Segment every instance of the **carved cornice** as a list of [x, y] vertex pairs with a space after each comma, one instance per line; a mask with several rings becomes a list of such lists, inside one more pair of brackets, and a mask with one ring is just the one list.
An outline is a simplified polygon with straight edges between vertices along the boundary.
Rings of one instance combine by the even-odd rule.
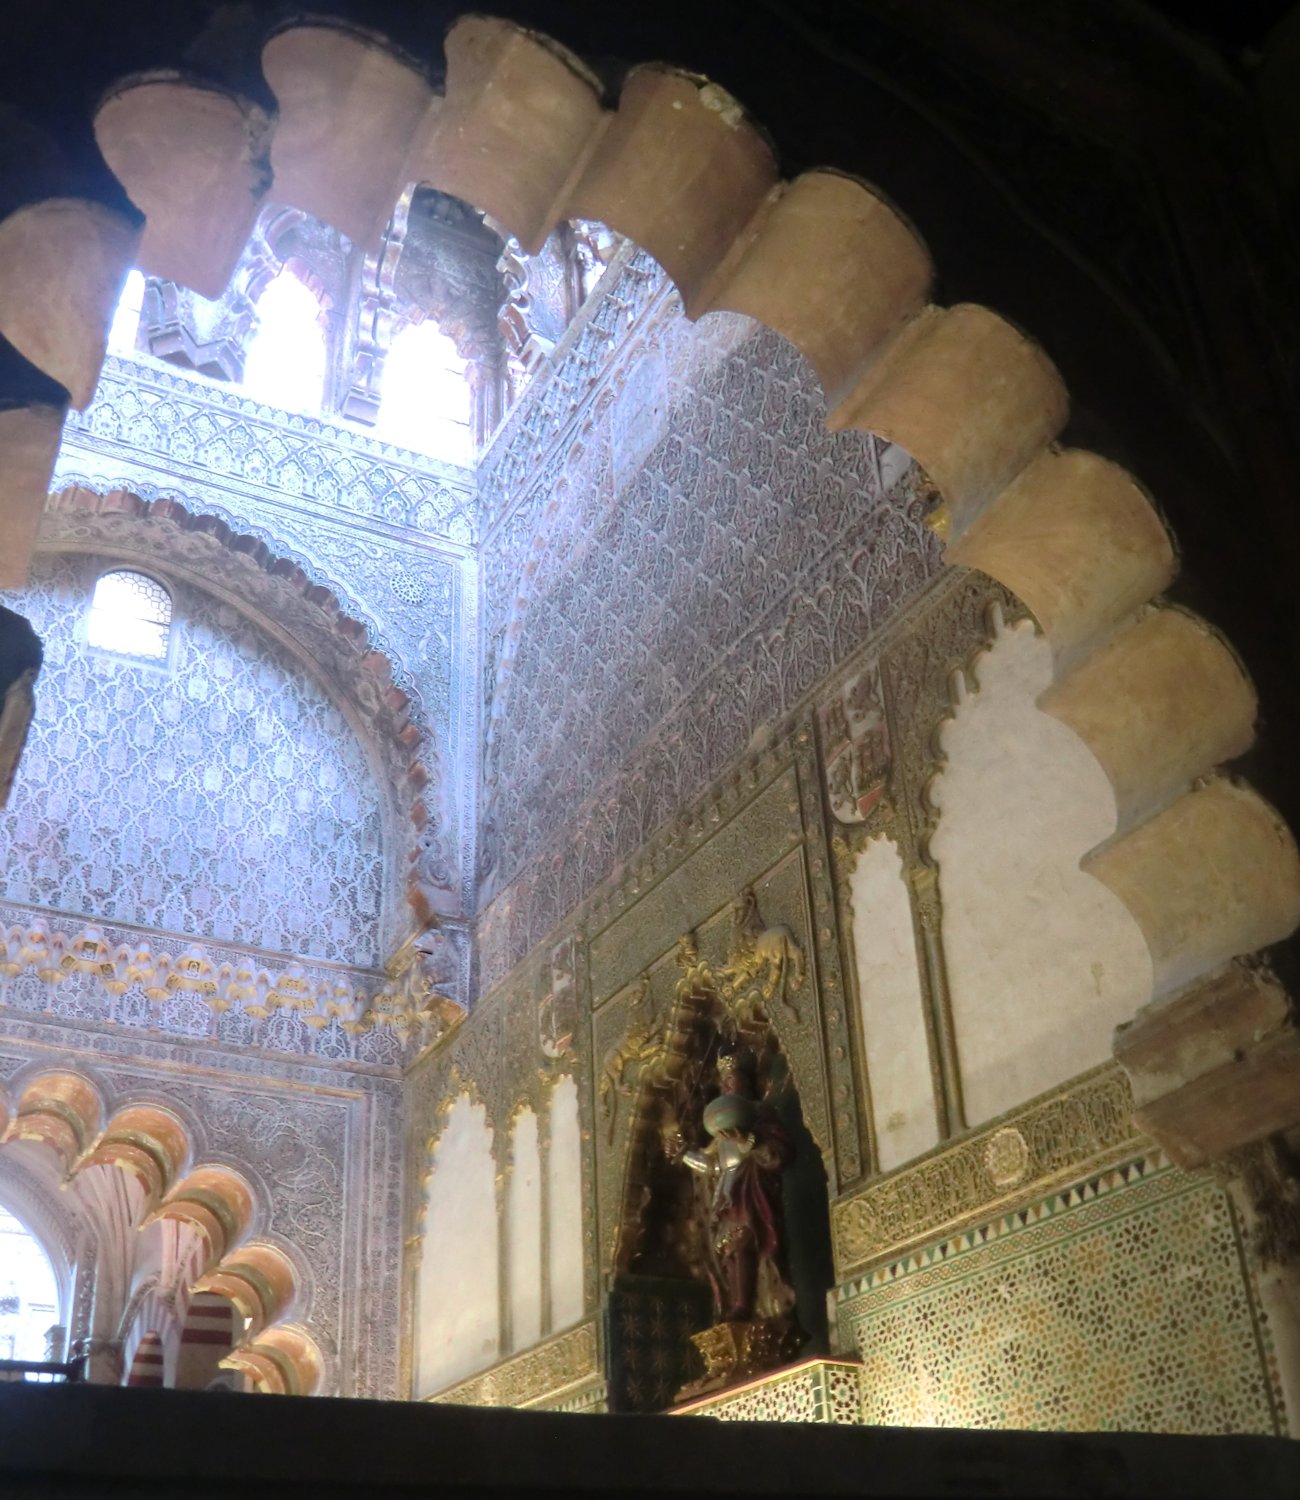
[[428, 1399], [439, 1404], [518, 1407], [540, 1405], [581, 1384], [601, 1378], [596, 1326], [594, 1321], [581, 1324]]
[[[462, 1009], [444, 1000], [418, 971], [390, 974], [315, 958], [289, 959], [283, 954], [122, 923], [98, 922], [17, 903], [0, 903], [0, 1009], [23, 1011], [38, 1001], [42, 1012], [61, 1019], [83, 1020], [89, 1004], [100, 1021], [127, 1029], [143, 1027], [188, 1040], [221, 1041], [279, 1052], [295, 1052], [334, 1064], [365, 1062], [395, 1067], [458, 1025]], [[40, 986], [25, 997], [15, 991], [19, 984]], [[281, 1024], [278, 1014], [302, 1024]]]
[[52, 488], [105, 480], [153, 499], [152, 489], [171, 495], [179, 481], [192, 493], [219, 499], [234, 490], [281, 508], [335, 515], [348, 524], [413, 530], [461, 546], [474, 544], [474, 472], [436, 461], [323, 418], [285, 412], [249, 399], [235, 388], [144, 357], [107, 357], [93, 403], [85, 412], [69, 415]]
[[1107, 1063], [1054, 1093], [1034, 1101], [878, 1180], [832, 1206], [832, 1230], [837, 1280], [842, 1281], [873, 1264], [950, 1233], [971, 1222], [1010, 1207], [1119, 1158], [1146, 1142], [1132, 1120], [1132, 1098], [1126, 1077], [1114, 1063]]

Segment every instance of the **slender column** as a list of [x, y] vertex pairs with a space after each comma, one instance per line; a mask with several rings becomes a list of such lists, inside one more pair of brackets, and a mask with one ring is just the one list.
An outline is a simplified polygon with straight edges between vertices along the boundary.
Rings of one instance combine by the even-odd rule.
[[550, 1096], [537, 1115], [539, 1173], [540, 1177], [540, 1226], [539, 1247], [540, 1263], [541, 1335], [544, 1339], [552, 1330], [551, 1243], [551, 1190], [550, 1177], [551, 1119]]
[[506, 1164], [495, 1176], [498, 1237], [498, 1276], [499, 1322], [497, 1358], [513, 1350], [513, 1335], [509, 1269], [512, 1250], [510, 1217], [508, 1213], [510, 1182], [514, 1167], [514, 1132], [512, 1128], [506, 1150]]
[[937, 1085], [936, 1106], [940, 1137], [945, 1140], [967, 1129], [942, 932], [942, 902], [937, 869], [933, 864], [921, 862], [910, 865], [908, 885], [912, 900], [914, 922], [919, 936], [918, 950], [922, 963], [922, 980], [927, 1003], [927, 1036], [931, 1046], [932, 1066]]

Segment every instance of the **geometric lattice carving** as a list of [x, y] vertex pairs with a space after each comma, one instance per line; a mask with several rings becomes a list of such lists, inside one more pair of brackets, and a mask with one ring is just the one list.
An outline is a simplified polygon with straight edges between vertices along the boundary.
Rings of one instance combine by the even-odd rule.
[[[637, 258], [608, 272], [591, 302], [597, 315], [548, 374], [533, 382], [479, 473], [488, 532], [483, 545], [483, 610], [488, 694], [482, 867], [492, 891], [508, 889], [508, 933], [490, 907], [481, 928], [484, 983], [488, 985], [745, 748], [756, 728], [779, 719], [938, 571], [938, 556], [910, 460], [900, 449], [860, 433], [828, 433], [813, 372], [788, 343], [733, 316], [687, 325], [675, 296]], [[640, 322], [601, 365], [586, 336], [610, 294], [629, 300]], [[519, 469], [529, 436], [542, 450], [527, 473]]]
[[982, 1129], [869, 1183], [834, 1206], [833, 1221], [838, 1274], [845, 1276], [864, 1265], [950, 1230], [1001, 1203], [1022, 1200], [1056, 1181], [1073, 1180], [1093, 1166], [1134, 1149], [1144, 1139], [1132, 1123], [1132, 1101], [1127, 1079], [1119, 1069], [1109, 1064]]
[[90, 586], [104, 565], [91, 558], [56, 557], [41, 559], [24, 598], [46, 643], [44, 711], [34, 723], [19, 780], [5, 817], [6, 893], [10, 899], [99, 914], [108, 919], [366, 965], [376, 964], [383, 880], [380, 795], [363, 750], [339, 711], [310, 674], [233, 609], [196, 589], [177, 586], [176, 671], [170, 674], [118, 656], [88, 651], [78, 639]]
[[483, 1406], [550, 1406], [559, 1394], [599, 1379], [596, 1329], [593, 1323], [584, 1323], [495, 1366], [490, 1370], [440, 1393], [431, 1399], [438, 1403]]

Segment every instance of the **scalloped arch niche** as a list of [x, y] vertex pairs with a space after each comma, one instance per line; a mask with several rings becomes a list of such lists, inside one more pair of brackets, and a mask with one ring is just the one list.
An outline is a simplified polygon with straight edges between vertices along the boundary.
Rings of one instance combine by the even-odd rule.
[[1113, 1028], [1130, 1017], [1152, 993], [1152, 963], [1140, 929], [1116, 896], [1078, 867], [1082, 857], [1116, 830], [1115, 798], [1108, 780], [1088, 749], [1070, 730], [1035, 706], [1052, 679], [1051, 648], [1026, 620], [1010, 627], [1000, 626], [940, 737], [948, 761], [931, 794], [941, 813], [930, 848], [939, 865], [944, 905], [944, 943], [967, 1120], [973, 1126], [1103, 1061], [1110, 1055]]
[[426, 1202], [416, 1294], [416, 1396], [425, 1396], [494, 1362], [500, 1347], [499, 1239], [492, 1132], [483, 1106], [462, 1093], [452, 1106], [434, 1152]]

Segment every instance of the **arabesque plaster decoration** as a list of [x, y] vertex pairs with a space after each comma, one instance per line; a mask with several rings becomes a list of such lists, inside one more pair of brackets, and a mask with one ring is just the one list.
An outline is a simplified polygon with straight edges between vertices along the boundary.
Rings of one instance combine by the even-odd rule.
[[[52, 481], [54, 496], [40, 532], [43, 545], [173, 549], [188, 559], [208, 538], [191, 534], [211, 518], [236, 536], [259, 540], [274, 559], [290, 560], [326, 598], [343, 583], [361, 645], [387, 658], [386, 676], [399, 690], [425, 740], [433, 785], [425, 799], [430, 815], [421, 828], [420, 880], [441, 891], [437, 909], [455, 914], [470, 909], [475, 823], [474, 751], [477, 570], [470, 550], [477, 534], [474, 473], [413, 453], [326, 419], [286, 413], [250, 400], [231, 386], [140, 356], [107, 360], [90, 409], [68, 425]], [[327, 674], [355, 677], [355, 666], [300, 605], [295, 620]], [[112, 500], [119, 491], [141, 498], [143, 512], [164, 502], [178, 502], [189, 527], [149, 513], [152, 530], [140, 531]], [[276, 580], [259, 580], [250, 560], [242, 585], [261, 594]], [[78, 493], [106, 497], [98, 514], [73, 505]], [[361, 696], [383, 697], [384, 681], [374, 674]]]
[[[299, 1302], [285, 1311], [302, 1323], [326, 1359], [325, 1390], [387, 1398], [397, 1394], [398, 1304], [401, 1222], [400, 1087], [395, 1071], [363, 1070], [278, 1059], [274, 1062], [235, 1049], [212, 1047], [197, 1055], [193, 1044], [0, 1011], [0, 1074], [10, 1098], [18, 1099], [26, 1080], [52, 1069], [70, 1069], [104, 1092], [113, 1109], [124, 1102], [160, 1106], [186, 1123], [193, 1159], [184, 1170], [205, 1162], [231, 1166], [257, 1188], [258, 1212], [228, 1260], [238, 1265], [241, 1245], [252, 1239], [286, 1247], [303, 1270]], [[83, 1268], [93, 1286], [90, 1263], [78, 1256], [78, 1287]], [[73, 1332], [91, 1332], [87, 1313]], [[121, 1173], [114, 1167], [93, 1166], [93, 1172]]]
[[375, 771], [343, 714], [303, 667], [239, 612], [186, 585], [172, 585], [173, 620], [169, 662], [145, 665], [85, 645], [85, 615], [95, 580], [113, 565], [99, 558], [63, 557], [39, 563], [24, 600], [47, 645], [42, 713], [33, 726], [20, 782], [3, 820], [7, 898], [191, 936], [374, 967], [384, 891], [383, 808]]
[[[822, 171], [779, 186], [768, 145], [720, 89], [669, 69], [634, 69], [611, 111], [582, 66], [543, 40], [479, 16], [462, 20], [448, 40], [447, 96], [435, 102], [426, 78], [375, 39], [319, 26], [284, 27], [265, 48], [277, 118], [233, 96], [210, 96], [237, 152], [212, 151], [211, 190], [196, 204], [170, 158], [160, 182], [125, 142], [169, 138], [199, 91], [183, 80], [125, 86], [105, 101], [95, 125], [106, 158], [149, 211], [144, 254], [215, 275], [222, 263], [209, 230], [256, 212], [268, 158], [278, 190], [367, 242], [414, 171], [488, 207], [525, 244], [543, 243], [556, 213], [600, 215], [653, 250], [681, 291], [669, 293], [648, 252], [628, 250], [610, 286], [494, 447], [485, 484], [484, 630], [476, 630], [473, 572], [456, 537], [424, 548], [420, 571], [392, 566], [420, 547], [384, 459], [373, 495], [319, 517], [298, 497], [322, 475], [263, 413], [239, 413], [231, 441], [213, 402], [156, 377], [152, 415], [125, 413], [167, 469], [188, 466], [187, 427], [206, 440], [193, 513], [281, 537], [316, 577], [379, 575], [408, 610], [393, 685], [431, 721], [456, 809], [435, 803], [425, 854], [441, 888], [473, 906], [477, 715], [484, 710], [484, 891], [495, 899], [482, 924], [483, 1018], [412, 1087], [415, 1120], [456, 1070], [483, 1092], [478, 1142], [505, 1142], [504, 1114], [526, 1075], [587, 1050], [579, 1120], [591, 1136], [596, 1068], [624, 1044], [639, 972], [666, 968], [671, 944], [704, 927], [704, 962], [720, 970], [754, 954], [726, 941], [786, 930], [814, 977], [784, 1035], [835, 1188], [871, 1171], [869, 1132], [859, 1128], [851, 1036], [811, 715], [791, 764], [741, 761], [932, 574], [938, 556], [922, 525], [936, 489], [950, 555], [1020, 588], [1056, 651], [1054, 713], [1088, 742], [1115, 789], [1117, 838], [1091, 865], [1134, 914], [1155, 963], [1132, 1008], [1290, 933], [1297, 913], [1295, 845], [1253, 793], [1206, 772], [1250, 745], [1254, 694], [1223, 642], [1175, 610], [1138, 611], [1172, 576], [1173, 550], [1138, 486], [1110, 463], [1053, 446], [1067, 416], [1064, 389], [1041, 349], [984, 308], [927, 306], [930, 261], [904, 222], [865, 185]], [[980, 915], [964, 898], [960, 838], [962, 715], [959, 703], [938, 821], [927, 801], [934, 716], [903, 713], [897, 769], [939, 1121], [946, 1134], [1077, 1070], [1117, 1005], [1042, 1008], [1069, 1038], [1011, 1056], [1005, 1090], [977, 1039], [985, 1027], [1013, 1037], [1034, 996], [1019, 993], [1009, 1017], [972, 987]], [[50, 329], [35, 325], [23, 278], [35, 257], [14, 253], [3, 322], [15, 345], [89, 402], [110, 288], [135, 243], [135, 224], [82, 203], [67, 214], [88, 252], [70, 256], [66, 234], [49, 285], [80, 296]], [[608, 876], [616, 885], [587, 908], [597, 1025], [536, 1038], [541, 965], [526, 957]], [[108, 422], [101, 435], [113, 461], [60, 477], [100, 493], [160, 490]], [[21, 493], [61, 413], [29, 408], [3, 413]], [[885, 665], [890, 694], [924, 677], [923, 702], [956, 662], [930, 637]], [[736, 853], [742, 778], [780, 804], [763, 822], [783, 846]], [[589, 1267], [610, 1251], [590, 1244], [596, 1191], [606, 1228], [620, 1157], [617, 1117], [582, 1212]], [[786, 331], [815, 363], [837, 423], [861, 433], [832, 439], [801, 355], [745, 321], [742, 310]], [[322, 97], [338, 103], [345, 160], [315, 150]], [[322, 59], [381, 86], [334, 96], [318, 87]], [[5, 220], [7, 245], [31, 246], [30, 221], [55, 222], [57, 203]], [[994, 1184], [1023, 1165], [1012, 1132], [992, 1155]], [[691, 334], [677, 318], [677, 297], [692, 311], [731, 308]], [[377, 640], [396, 607], [384, 596], [359, 624]], [[736, 924], [748, 891], [768, 926]], [[238, 504], [207, 486], [231, 468]], [[618, 341], [631, 364], [596, 367]], [[425, 584], [452, 559], [445, 595]], [[1003, 818], [1017, 788], [1001, 788], [994, 811]], [[702, 859], [678, 880], [692, 839]], [[709, 786], [707, 804], [668, 822]], [[610, 979], [634, 949], [644, 961]]]
[[[932, 576], [939, 563], [910, 461], [899, 449], [860, 434], [829, 435], [813, 372], [785, 342], [731, 315], [687, 325], [676, 296], [636, 258], [607, 272], [595, 297], [591, 324], [579, 320], [551, 371], [534, 381], [485, 461], [484, 636], [488, 691], [482, 866], [494, 898], [480, 925], [484, 985], [490, 985], [600, 880], [745, 750], [754, 732], [780, 718]], [[602, 367], [588, 337], [634, 276], [629, 328]], [[531, 469], [521, 469], [519, 441], [535, 427], [546, 443]], [[630, 401], [637, 419], [619, 419]]]

